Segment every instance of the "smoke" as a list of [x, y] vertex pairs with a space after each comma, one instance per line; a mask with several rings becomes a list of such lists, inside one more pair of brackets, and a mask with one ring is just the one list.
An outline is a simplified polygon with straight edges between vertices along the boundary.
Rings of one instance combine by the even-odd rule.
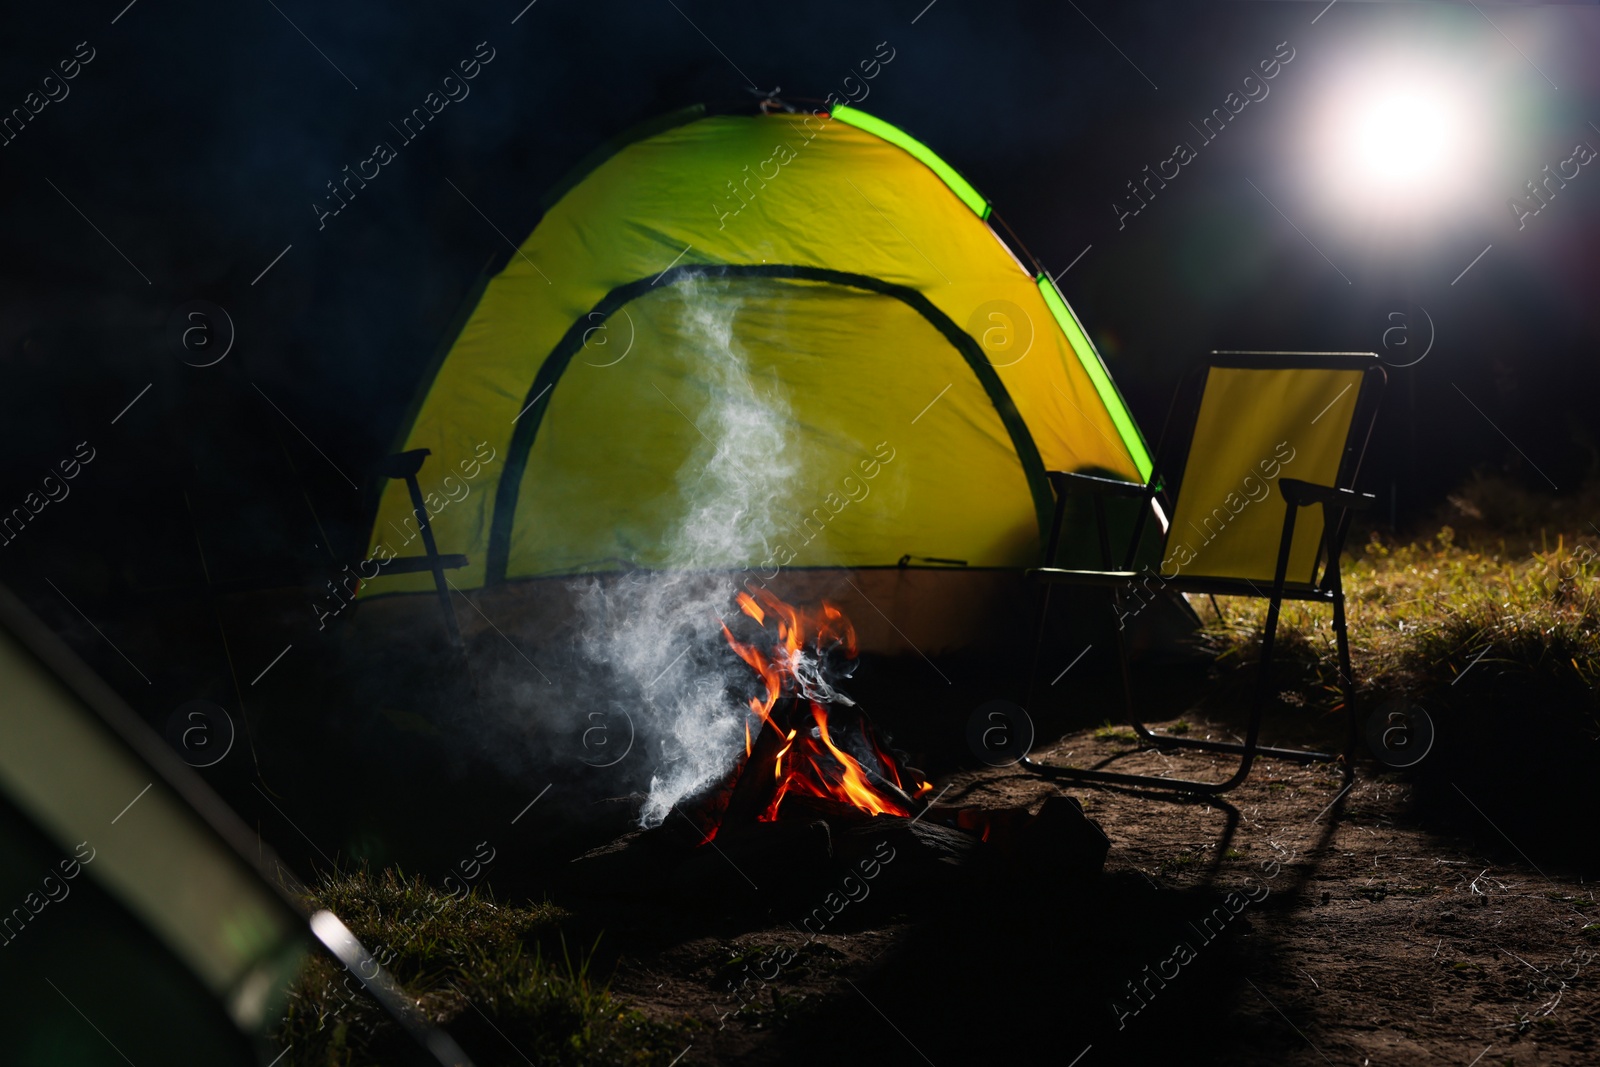
[[647, 756], [661, 761], [652, 775], [641, 821], [646, 827], [660, 824], [679, 799], [731, 771], [742, 749], [746, 709], [735, 693], [750, 677], [748, 669], [730, 655], [719, 621], [731, 609], [738, 571], [765, 557], [798, 465], [784, 443], [791, 416], [786, 400], [771, 384], [758, 385], [733, 333], [740, 302], [714, 280], [692, 279], [674, 286], [682, 342], [696, 354], [688, 383], [659, 383], [664, 396], [695, 424], [701, 440], [676, 477], [683, 511], [675, 525], [661, 533], [664, 567], [617, 582], [590, 581], [578, 593], [581, 656], [617, 682], [616, 694], [631, 707]]

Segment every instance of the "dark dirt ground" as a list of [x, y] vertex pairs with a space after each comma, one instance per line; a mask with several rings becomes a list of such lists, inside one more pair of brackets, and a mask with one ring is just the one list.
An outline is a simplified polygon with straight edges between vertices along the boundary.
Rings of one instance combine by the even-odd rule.
[[[1590, 884], [1545, 862], [1542, 870], [1496, 829], [1494, 799], [1466, 797], [1449, 818], [1418, 816], [1417, 786], [1402, 774], [1365, 761], [1348, 790], [1336, 767], [1266, 760], [1224, 802], [1187, 800], [1048, 781], [1020, 767], [968, 769], [938, 779], [943, 804], [1035, 808], [1065, 787], [1112, 842], [1103, 875], [1087, 882], [966, 872], [958, 878], [883, 880], [814, 937], [793, 924], [810, 907], [794, 894], [729, 888], [726, 898], [688, 907], [646, 895], [614, 902], [555, 899], [603, 934], [598, 962], [611, 968], [611, 989], [655, 1017], [694, 1019], [698, 1030], [681, 1064], [923, 1064], [1050, 1062], [1068, 1067], [1165, 1062], [1248, 1064], [1587, 1064], [1600, 1062], [1600, 914]], [[1106, 731], [1081, 730], [1034, 752], [1040, 761], [1197, 777], [1219, 776], [1225, 757], [1140, 751]], [[1190, 736], [1228, 736], [1225, 728], [1194, 721]]]
[[[1239, 789], [1210, 801], [1053, 781], [1016, 767], [978, 765], [966, 733], [974, 709], [1001, 694], [1026, 705], [1041, 733], [1033, 759], [1201, 779], [1225, 777], [1229, 760], [1200, 752], [1137, 750], [1126, 730], [1093, 725], [1121, 719], [1121, 693], [1101, 643], [1061, 682], [1082, 641], [1068, 638], [1056, 666], [1029, 674], [1027, 662], [866, 662], [849, 691], [933, 781], [942, 805], [1037, 811], [1050, 796], [1076, 796], [1111, 841], [1103, 875], [1087, 880], [981, 853], [962, 865], [897, 859], [817, 935], [800, 925], [840, 883], [842, 870], [742, 871], [708, 856], [723, 878], [686, 895], [670, 870], [642, 866], [607, 892], [571, 883], [569, 860], [636, 827], [635, 805], [598, 802], [636, 786], [571, 758], [532, 775], [508, 775], [493, 761], [450, 754], [441, 737], [465, 728], [404, 713], [409, 674], [397, 663], [387, 701], [348, 703], [386, 711], [356, 719], [349, 740], [314, 754], [333, 767], [370, 749], [389, 753], [383, 789], [361, 782], [317, 805], [306, 800], [313, 782], [341, 782], [339, 775], [274, 773], [297, 825], [264, 828], [292, 845], [301, 829], [336, 854], [433, 876], [487, 837], [501, 856], [482, 884], [498, 901], [547, 900], [571, 913], [561, 946], [592, 960], [590, 974], [655, 1020], [691, 1023], [677, 1067], [1031, 1063], [1092, 1067], [1101, 1064], [1600, 1064], [1600, 912], [1591, 887], [1600, 873], [1600, 836], [1593, 831], [1595, 743], [1554, 729], [1549, 703], [1512, 676], [1478, 688], [1476, 714], [1438, 705], [1434, 752], [1413, 771], [1392, 771], [1362, 753], [1349, 791], [1338, 767], [1262, 759]], [[1237, 738], [1254, 667], [1219, 672], [1206, 657], [1190, 663], [1135, 662], [1136, 686], [1154, 724], [1188, 721], [1190, 737]], [[1315, 672], [1289, 655], [1273, 677], [1285, 689], [1266, 711], [1265, 741], [1328, 746], [1337, 730]], [[473, 656], [481, 676], [496, 653], [511, 671], [526, 667], [491, 633]], [[1025, 695], [1009, 677], [1059, 680]], [[576, 755], [576, 733], [539, 744]]]

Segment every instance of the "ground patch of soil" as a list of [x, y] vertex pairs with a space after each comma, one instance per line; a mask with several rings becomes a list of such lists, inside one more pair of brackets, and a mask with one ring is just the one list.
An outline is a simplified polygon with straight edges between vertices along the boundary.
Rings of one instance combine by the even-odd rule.
[[[942, 802], [995, 808], [1039, 805], [1063, 790], [1079, 798], [1112, 841], [1104, 875], [1085, 882], [974, 876], [930, 894], [888, 887], [852, 901], [824, 926], [801, 927], [805, 907], [761, 908], [761, 888], [698, 908], [638, 901], [610, 904], [559, 899], [602, 935], [598, 964], [610, 968], [612, 989], [653, 1016], [692, 1019], [698, 1029], [680, 1064], [936, 1064], [1037, 1061], [1072, 1067], [1153, 1062], [1252, 1064], [1587, 1064], [1600, 1061], [1600, 906], [1581, 878], [1525, 856], [1495, 828], [1494, 798], [1470, 797], [1458, 831], [1426, 830], [1414, 814], [1411, 782], [1368, 763], [1348, 785], [1336, 768], [1266, 759], [1225, 802], [1185, 800], [1047, 781], [1017, 766], [964, 771], [941, 778]], [[1221, 777], [1227, 759], [1209, 754], [1146, 752], [1088, 730], [1067, 735], [1033, 755], [1041, 761], [1194, 777]], [[1191, 737], [1226, 731], [1196, 722]]]

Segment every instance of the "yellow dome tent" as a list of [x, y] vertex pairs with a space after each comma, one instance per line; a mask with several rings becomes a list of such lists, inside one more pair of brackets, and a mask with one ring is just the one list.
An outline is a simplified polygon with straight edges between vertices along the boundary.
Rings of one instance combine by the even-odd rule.
[[[961, 643], [960, 633], [930, 627], [916, 572], [1018, 575], [1039, 561], [1052, 502], [1045, 470], [1091, 471], [1141, 482], [1151, 471], [1145, 443], [1092, 345], [1050, 278], [1022, 262], [991, 225], [991, 205], [955, 170], [906, 133], [864, 112], [840, 105], [828, 113], [708, 114], [701, 106], [672, 114], [612, 146], [557, 192], [545, 216], [487, 287], [432, 378], [403, 437], [403, 448], [431, 450], [421, 475], [438, 551], [467, 555], [452, 583], [494, 597], [529, 579], [677, 568], [795, 577], [814, 571], [846, 572], [902, 638], [918, 628], [936, 648]], [[390, 482], [380, 499], [368, 558], [416, 554], [414, 508], [403, 483]], [[431, 574], [381, 574], [362, 585], [363, 596], [432, 590]]]

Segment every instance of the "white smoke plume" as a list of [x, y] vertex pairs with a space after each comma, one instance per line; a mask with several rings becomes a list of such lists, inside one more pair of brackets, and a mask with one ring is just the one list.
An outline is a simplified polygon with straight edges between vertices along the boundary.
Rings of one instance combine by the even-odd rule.
[[[582, 655], [616, 679], [618, 697], [638, 724], [645, 758], [659, 761], [640, 820], [646, 826], [660, 825], [679, 799], [730, 772], [743, 749], [745, 709], [729, 685], [749, 677], [748, 667], [731, 658], [718, 620], [730, 610], [740, 570], [766, 557], [798, 466], [785, 442], [791, 416], [785, 399], [765, 374], [758, 383], [733, 333], [739, 302], [716, 280], [689, 280], [675, 285], [682, 339], [699, 350], [689, 362], [694, 374], [688, 384], [662, 382], [662, 390], [696, 426], [682, 428], [699, 442], [677, 477], [684, 510], [675, 525], [661, 532], [665, 569], [638, 573], [620, 581], [588, 583], [579, 596]], [[639, 372], [654, 372], [641, 362]]]

